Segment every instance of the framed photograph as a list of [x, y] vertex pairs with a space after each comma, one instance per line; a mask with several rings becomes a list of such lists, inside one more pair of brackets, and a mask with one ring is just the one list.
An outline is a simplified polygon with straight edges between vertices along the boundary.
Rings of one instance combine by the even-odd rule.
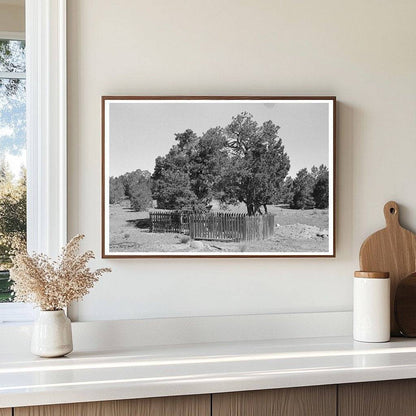
[[139, 257], [335, 257], [335, 97], [219, 97], [215, 96], [179, 97], [158, 96], [152, 97], [102, 96], [102, 256], [106, 258]]

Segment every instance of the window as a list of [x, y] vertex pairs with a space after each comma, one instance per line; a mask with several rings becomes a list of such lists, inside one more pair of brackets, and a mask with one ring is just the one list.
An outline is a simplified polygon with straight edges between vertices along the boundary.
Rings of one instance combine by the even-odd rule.
[[[0, 71], [0, 145], [0, 159], [4, 155], [9, 164], [9, 168], [16, 173], [13, 185], [24, 187], [24, 179], [19, 183], [20, 168], [27, 148], [26, 164], [27, 168], [27, 193], [21, 193], [20, 208], [24, 211], [23, 197], [27, 199], [27, 215], [18, 217], [27, 219], [26, 233], [28, 250], [42, 252], [55, 258], [60, 249], [66, 242], [66, 6], [66, 0], [50, 0], [46, 1], [25, 1], [25, 26], [26, 38], [21, 34], [0, 33], [0, 38], [12, 52], [6, 50], [3, 59], [8, 65], [2, 64]], [[28, 322], [34, 318], [34, 311], [32, 305], [2, 301], [0, 305], [0, 323]], [[0, 282], [3, 300], [10, 298], [8, 283], [3, 278]], [[2, 121], [6, 109], [13, 114], [11, 126]], [[6, 133], [10, 139], [12, 135], [14, 145], [6, 151], [4, 137]], [[27, 113], [26, 124], [24, 117], [18, 118], [23, 113]], [[26, 232], [22, 221], [20, 231]], [[18, 210], [15, 205], [10, 210]], [[25, 138], [23, 142], [16, 137]]]
[[14, 247], [20, 244], [26, 244], [26, 66], [25, 41], [17, 34], [12, 38], [6, 39], [0, 35], [0, 299], [1, 303], [12, 301], [8, 269], [10, 265], [10, 255]]

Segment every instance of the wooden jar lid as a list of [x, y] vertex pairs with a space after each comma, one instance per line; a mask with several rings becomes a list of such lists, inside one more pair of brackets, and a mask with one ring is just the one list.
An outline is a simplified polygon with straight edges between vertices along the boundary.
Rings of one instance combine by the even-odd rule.
[[389, 272], [368, 271], [367, 271], [355, 271], [354, 276], [354, 277], [359, 278], [379, 278], [384, 279], [389, 278]]

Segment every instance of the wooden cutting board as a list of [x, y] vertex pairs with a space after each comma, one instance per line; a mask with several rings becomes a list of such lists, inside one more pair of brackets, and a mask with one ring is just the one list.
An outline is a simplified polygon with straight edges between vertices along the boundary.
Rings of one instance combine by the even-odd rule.
[[394, 303], [397, 285], [400, 281], [416, 270], [416, 235], [400, 225], [399, 216], [399, 207], [396, 202], [390, 201], [385, 204], [384, 209], [384, 214], [386, 222], [386, 228], [378, 231], [370, 236], [363, 242], [360, 252], [360, 267], [362, 271], [378, 271], [390, 273], [391, 287], [391, 334], [394, 336], [400, 335], [400, 331], [395, 319], [394, 310]]
[[399, 282], [396, 292], [395, 301], [395, 318], [401, 333], [408, 337], [416, 337], [416, 273], [413, 273]]

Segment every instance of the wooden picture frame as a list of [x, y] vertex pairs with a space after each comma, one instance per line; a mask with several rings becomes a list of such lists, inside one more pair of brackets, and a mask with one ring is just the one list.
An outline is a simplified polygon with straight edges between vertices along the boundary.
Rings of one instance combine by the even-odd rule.
[[287, 257], [336, 257], [335, 216], [336, 142], [336, 96], [102, 96], [102, 258], [132, 258]]

